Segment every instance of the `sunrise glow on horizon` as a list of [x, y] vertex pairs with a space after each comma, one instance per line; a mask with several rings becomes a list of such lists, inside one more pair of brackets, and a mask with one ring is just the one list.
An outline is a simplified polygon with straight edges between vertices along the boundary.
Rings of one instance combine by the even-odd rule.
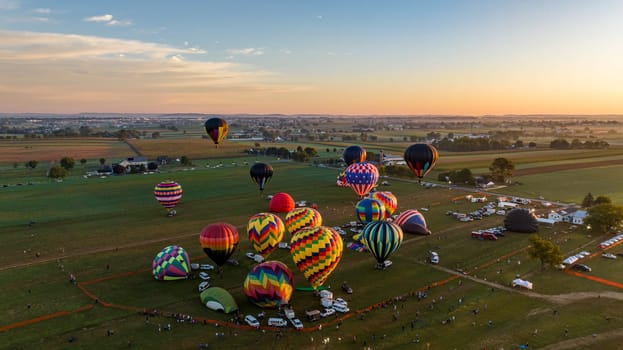
[[190, 2], [136, 1], [76, 2], [41, 0], [0, 0], [0, 113], [78, 113], [82, 112], [173, 113], [391, 114], [396, 115], [623, 114], [623, 40], [623, 3], [614, 0], [492, 1], [298, 1], [251, 1], [247, 0]]

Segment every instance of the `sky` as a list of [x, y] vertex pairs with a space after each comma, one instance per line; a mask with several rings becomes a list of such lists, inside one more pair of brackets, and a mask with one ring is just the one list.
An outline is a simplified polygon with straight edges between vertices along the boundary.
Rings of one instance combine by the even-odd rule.
[[577, 114], [623, 114], [623, 1], [613, 0], [467, 0], [219, 0], [186, 1], [130, 0], [85, 1], [81, 0], [0, 0], [0, 113], [161, 113], [258, 114], [437, 115]]

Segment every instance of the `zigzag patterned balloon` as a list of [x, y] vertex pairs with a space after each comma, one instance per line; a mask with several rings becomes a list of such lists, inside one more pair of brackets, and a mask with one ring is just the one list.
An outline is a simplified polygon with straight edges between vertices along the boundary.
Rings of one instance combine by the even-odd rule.
[[336, 231], [327, 227], [321, 226], [304, 228], [296, 231], [291, 240], [291, 247], [290, 251], [294, 262], [314, 289], [324, 284], [341, 259], [343, 251], [343, 241]]
[[379, 191], [377, 192], [373, 192], [370, 197], [379, 201], [384, 205], [385, 209], [385, 215], [383, 219], [386, 219], [393, 215], [397, 207], [397, 200], [396, 196], [392, 193], [388, 191]]
[[270, 213], [258, 213], [251, 217], [248, 223], [247, 228], [248, 237], [254, 249], [265, 258], [269, 256], [277, 247], [279, 243], [282, 239], [285, 231], [285, 227], [283, 222], [277, 215]]
[[251, 302], [263, 308], [276, 308], [281, 305], [288, 304], [292, 294], [293, 288], [293, 275], [286, 265], [278, 261], [269, 261], [256, 265], [249, 273], [244, 282], [244, 292]]
[[287, 213], [285, 220], [285, 225], [288, 231], [293, 235], [296, 231], [305, 227], [318, 227], [322, 225], [322, 218], [320, 213], [316, 210], [312, 208], [297, 208]]
[[157, 254], [152, 263], [152, 273], [155, 279], [160, 280], [171, 280], [186, 279], [190, 274], [191, 269], [189, 256], [183, 248], [176, 245], [172, 245], [164, 248]]

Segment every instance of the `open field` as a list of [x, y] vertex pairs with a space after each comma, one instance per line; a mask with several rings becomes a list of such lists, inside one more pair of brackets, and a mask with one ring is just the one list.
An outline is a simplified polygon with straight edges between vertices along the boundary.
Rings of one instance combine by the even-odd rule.
[[54, 138], [52, 139], [34, 139], [4, 140], [0, 141], [0, 155], [1, 163], [8, 163], [19, 162], [21, 167], [23, 163], [31, 160], [35, 160], [40, 162], [47, 161], [57, 161], [66, 156], [71, 157], [77, 160], [84, 158], [88, 159], [120, 157], [128, 157], [135, 154], [126, 143], [118, 140], [103, 138]]
[[[224, 287], [233, 294], [243, 314], [262, 311], [247, 300], [242, 291], [242, 280], [253, 265], [243, 254], [251, 249], [244, 230], [249, 216], [268, 209], [268, 201], [261, 197], [248, 176], [248, 166], [240, 165], [243, 159], [252, 162], [255, 158], [239, 158], [235, 165], [223, 158], [223, 168], [187, 170], [166, 166], [160, 174], [86, 179], [73, 175], [61, 183], [43, 181], [30, 186], [10, 186], [2, 190], [0, 236], [4, 253], [0, 258], [0, 289], [10, 297], [0, 302], [0, 313], [8, 315], [0, 325], [0, 342], [10, 349], [51, 348], [116, 348], [127, 345], [128, 340], [140, 348], [197, 348], [200, 342], [224, 348], [326, 348], [322, 341], [330, 338], [329, 348], [362, 348], [365, 344], [374, 348], [452, 349], [513, 348], [528, 341], [533, 349], [592, 334], [609, 334], [595, 339], [604, 348], [614, 348], [623, 338], [622, 306], [620, 289], [557, 271], [541, 271], [539, 263], [526, 256], [527, 235], [510, 233], [496, 242], [474, 240], [468, 236], [472, 229], [500, 225], [504, 217], [498, 216], [463, 224], [444, 215], [447, 210], [470, 211], [479, 205], [453, 199], [465, 192], [443, 188], [425, 189], [412, 182], [394, 181], [388, 189], [398, 196], [399, 210], [427, 207], [425, 215], [433, 236], [406, 235], [402, 246], [391, 258], [395, 264], [386, 271], [375, 270], [372, 256], [345, 248], [343, 259], [325, 285], [332, 285], [336, 294], [348, 300], [351, 311], [345, 318], [322, 319], [322, 328], [303, 319], [306, 332], [285, 331], [281, 337], [273, 329], [258, 331], [229, 324], [229, 316], [210, 311], [199, 303], [195, 279], [168, 283], [154, 281], [149, 270], [154, 255], [167, 244], [179, 244], [188, 250], [193, 261], [210, 262], [197, 243], [200, 229], [213, 221], [227, 221], [237, 226], [241, 236], [239, 249], [233, 254], [241, 266], [225, 265], [222, 278], [212, 273], [212, 284]], [[337, 170], [264, 158], [256, 159], [272, 163], [276, 174], [266, 187], [266, 194], [285, 190], [296, 199], [318, 204], [326, 226], [335, 226], [355, 219], [353, 205], [358, 201], [351, 189], [334, 187]], [[589, 235], [584, 229], [564, 225], [540, 228], [540, 233], [560, 244], [566, 255], [583, 250], [596, 251], [596, 244], [606, 238]], [[174, 179], [184, 187], [184, 196], [173, 219], [167, 217], [152, 196], [154, 184], [165, 179]], [[507, 187], [504, 191], [522, 190], [537, 192], [548, 199], [562, 193], [544, 179], [558, 173], [544, 173], [515, 178], [525, 185]], [[291, 300], [301, 320], [305, 309], [319, 308], [318, 300], [308, 292], [295, 291]], [[566, 189], [567, 197], [554, 197], [550, 199], [580, 198], [589, 191], [601, 195], [596, 183], [588, 181]], [[621, 282], [620, 274], [610, 268], [622, 261], [593, 262], [594, 275]], [[200, 324], [179, 323], [163, 315], [146, 319], [143, 309], [192, 315]], [[295, 286], [307, 285], [286, 251], [277, 249], [270, 258], [285, 262], [295, 274]], [[535, 283], [534, 294], [507, 288], [516, 273]], [[442, 255], [439, 269], [424, 262], [429, 250], [436, 250]], [[587, 180], [604, 172], [599, 169], [573, 169], [564, 178], [585, 170]], [[345, 279], [355, 291], [351, 297], [336, 289]], [[623, 182], [612, 175], [608, 195]], [[428, 297], [419, 301], [411, 293], [421, 290], [428, 291]], [[172, 323], [172, 331], [157, 332], [158, 324]], [[67, 282], [69, 272], [78, 276], [78, 287]], [[115, 330], [114, 336], [105, 336], [108, 329]], [[454, 317], [454, 321], [444, 325], [441, 321]], [[68, 336], [76, 337], [72, 345], [67, 342]], [[400, 302], [391, 299], [399, 296], [407, 296]], [[466, 271], [469, 275], [458, 274], [455, 269]]]

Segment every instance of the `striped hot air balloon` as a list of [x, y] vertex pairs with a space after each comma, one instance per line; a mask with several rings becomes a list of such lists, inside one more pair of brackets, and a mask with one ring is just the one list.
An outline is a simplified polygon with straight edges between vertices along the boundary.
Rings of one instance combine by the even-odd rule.
[[364, 198], [357, 203], [355, 209], [356, 214], [358, 219], [361, 223], [368, 223], [372, 221], [381, 220], [385, 219], [385, 214], [386, 210], [384, 206], [381, 201], [374, 199], [368, 198]]
[[296, 208], [286, 214], [285, 223], [286, 228], [292, 235], [298, 230], [307, 227], [318, 227], [322, 225], [322, 218], [320, 213], [316, 210], [312, 208]]
[[426, 235], [432, 234], [427, 227], [427, 223], [423, 215], [417, 210], [413, 209], [409, 209], [405, 211], [400, 213], [393, 222], [401, 227], [404, 232]]
[[288, 304], [292, 294], [293, 288], [293, 275], [286, 265], [278, 261], [266, 261], [255, 266], [248, 274], [244, 282], [244, 292], [251, 302], [262, 308], [277, 308], [282, 305]]
[[309, 227], [298, 230], [291, 238], [291, 255], [294, 262], [313, 288], [317, 288], [323, 284], [338, 264], [341, 259], [343, 251], [343, 241], [336, 231], [327, 227], [321, 226], [319, 227]]
[[387, 191], [379, 191], [371, 193], [370, 197], [377, 200], [381, 202], [385, 208], [385, 214], [383, 219], [386, 219], [393, 215], [397, 207], [397, 199], [395, 195], [391, 192]]
[[407, 164], [413, 173], [421, 180], [434, 166], [439, 157], [439, 153], [435, 147], [429, 144], [413, 144], [406, 149], [404, 153], [404, 159]]
[[176, 245], [172, 245], [164, 248], [157, 254], [152, 263], [152, 273], [155, 279], [160, 280], [176, 280], [188, 278], [191, 272], [190, 261], [188, 254], [183, 248]]
[[159, 183], [155, 186], [154, 193], [156, 200], [170, 213], [172, 210], [178, 203], [182, 197], [183, 190], [181, 186], [177, 182], [173, 181], [166, 181]]
[[347, 182], [354, 192], [361, 197], [367, 194], [376, 186], [379, 176], [378, 169], [373, 164], [366, 162], [361, 163], [355, 163], [348, 166], [345, 172]]
[[218, 266], [222, 266], [233, 253], [238, 245], [239, 241], [239, 235], [237, 229], [231, 224], [221, 222], [207, 225], [201, 232], [199, 238], [200, 244], [204, 251]]
[[254, 249], [265, 258], [269, 256], [277, 247], [279, 243], [282, 239], [285, 231], [285, 227], [283, 222], [277, 215], [270, 213], [259, 213], [252, 216], [249, 220], [247, 228], [248, 237]]
[[361, 239], [376, 259], [379, 264], [381, 264], [390, 257], [389, 256], [399, 248], [403, 239], [403, 233], [400, 227], [396, 224], [384, 221], [372, 221], [365, 226], [361, 234]]

